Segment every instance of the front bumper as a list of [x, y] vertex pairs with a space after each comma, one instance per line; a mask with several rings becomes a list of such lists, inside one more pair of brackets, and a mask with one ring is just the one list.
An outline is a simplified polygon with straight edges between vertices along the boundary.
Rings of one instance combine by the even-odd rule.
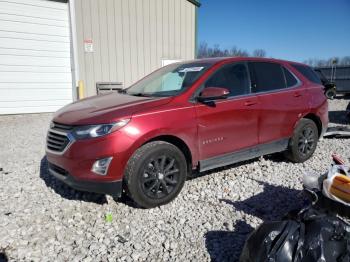
[[[51, 136], [52, 129], [50, 129], [48, 133], [46, 149], [46, 154], [48, 162], [66, 170], [76, 181], [89, 181], [99, 183], [104, 183], [118, 181], [122, 180], [126, 164], [132, 153], [132, 146], [134, 142], [134, 139], [120, 131], [119, 130], [108, 135], [101, 137], [90, 139], [75, 140], [73, 141], [70, 139], [68, 130], [57, 138]], [[91, 171], [93, 165], [98, 159], [113, 157], [106, 174], [102, 176]], [[63, 140], [65, 135], [70, 142], [64, 144], [59, 150], [53, 151], [56, 147], [56, 140]], [[48, 140], [53, 140], [54, 143], [53, 144]], [[66, 145], [63, 149], [61, 148]]]
[[122, 189], [122, 180], [114, 181], [102, 182], [94, 181], [78, 180], [71, 175], [64, 169], [53, 164], [49, 162], [48, 167], [49, 173], [64, 183], [73, 188], [77, 190], [98, 193], [103, 194], [107, 194], [117, 198], [121, 197]]

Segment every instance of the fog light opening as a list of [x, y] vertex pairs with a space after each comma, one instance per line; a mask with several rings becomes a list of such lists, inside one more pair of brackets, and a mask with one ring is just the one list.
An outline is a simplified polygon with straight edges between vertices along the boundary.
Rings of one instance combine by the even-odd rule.
[[113, 157], [107, 157], [109, 158], [98, 159], [100, 160], [95, 161], [92, 167], [91, 171], [99, 175], [105, 176], [107, 174], [109, 165]]

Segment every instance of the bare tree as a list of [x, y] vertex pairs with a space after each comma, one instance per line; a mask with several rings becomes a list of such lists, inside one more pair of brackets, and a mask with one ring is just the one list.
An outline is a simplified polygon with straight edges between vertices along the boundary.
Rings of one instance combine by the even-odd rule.
[[230, 50], [229, 54], [231, 54], [229, 55], [234, 57], [238, 56], [242, 57], [245, 56], [249, 56], [249, 53], [245, 50], [238, 48], [235, 46], [233, 46]]
[[[247, 51], [237, 47], [233, 46], [229, 49], [223, 49], [216, 43], [212, 48], [205, 42], [201, 42], [199, 46], [198, 51], [197, 58], [218, 57], [226, 57], [233, 56], [231, 57], [242, 56], [251, 56]], [[335, 62], [337, 66], [338, 65], [350, 65], [350, 56], [346, 56], [342, 57], [334, 57], [327, 59], [310, 58], [304, 61], [304, 63], [314, 67], [332, 66]], [[266, 57], [266, 51], [262, 49], [255, 49], [252, 54], [255, 57]]]
[[266, 55], [266, 51], [262, 49], [257, 49], [253, 51], [253, 56], [256, 57], [265, 57]]
[[[231, 57], [240, 56], [250, 56], [250, 54], [245, 50], [238, 48], [235, 46], [229, 49], [223, 49], [217, 44], [210, 48], [206, 42], [201, 42], [199, 46], [198, 51], [197, 57], [199, 58], [214, 57], [228, 57], [233, 56]], [[259, 54], [265, 56], [266, 54], [265, 50], [259, 49]]]
[[339, 63], [342, 65], [350, 65], [350, 56], [345, 56], [341, 58]]
[[205, 42], [201, 42], [199, 46], [198, 51], [197, 57], [200, 58], [209, 57], [208, 52], [208, 44]]
[[334, 64], [342, 66], [343, 65], [350, 65], [350, 56], [346, 56], [342, 57], [334, 57], [327, 59], [323, 59], [311, 58], [304, 61], [304, 63], [309, 65], [313, 67], [326, 67], [334, 65]]

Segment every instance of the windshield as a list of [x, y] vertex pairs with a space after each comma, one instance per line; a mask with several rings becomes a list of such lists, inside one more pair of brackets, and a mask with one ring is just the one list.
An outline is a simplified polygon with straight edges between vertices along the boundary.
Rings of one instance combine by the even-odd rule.
[[124, 93], [131, 95], [140, 96], [174, 96], [180, 94], [192, 85], [212, 64], [206, 63], [194, 62], [192, 63], [179, 63], [171, 64], [162, 68], [147, 76], [143, 79], [133, 85], [125, 90], [124, 89]]

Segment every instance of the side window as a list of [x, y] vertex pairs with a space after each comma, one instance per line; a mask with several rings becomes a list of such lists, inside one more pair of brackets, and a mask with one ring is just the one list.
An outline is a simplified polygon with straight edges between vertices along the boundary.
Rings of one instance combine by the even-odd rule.
[[247, 67], [243, 64], [229, 64], [231, 65], [226, 65], [221, 68], [212, 75], [205, 83], [205, 87], [218, 87], [227, 88], [230, 92], [230, 97], [233, 96], [248, 94], [250, 89], [249, 79], [248, 74]]
[[298, 82], [298, 81], [290, 71], [284, 67], [283, 68], [284, 74], [286, 81], [287, 87], [291, 87], [296, 85]]
[[297, 70], [305, 77], [310, 81], [317, 84], [322, 84], [320, 77], [309, 67], [307, 66], [296, 64], [292, 64], [293, 67]]
[[282, 68], [279, 64], [275, 63], [263, 62], [253, 62], [249, 64], [249, 65], [251, 69], [254, 73], [254, 91], [257, 92], [263, 92], [275, 90], [282, 89], [286, 87], [284, 76], [282, 69]]

